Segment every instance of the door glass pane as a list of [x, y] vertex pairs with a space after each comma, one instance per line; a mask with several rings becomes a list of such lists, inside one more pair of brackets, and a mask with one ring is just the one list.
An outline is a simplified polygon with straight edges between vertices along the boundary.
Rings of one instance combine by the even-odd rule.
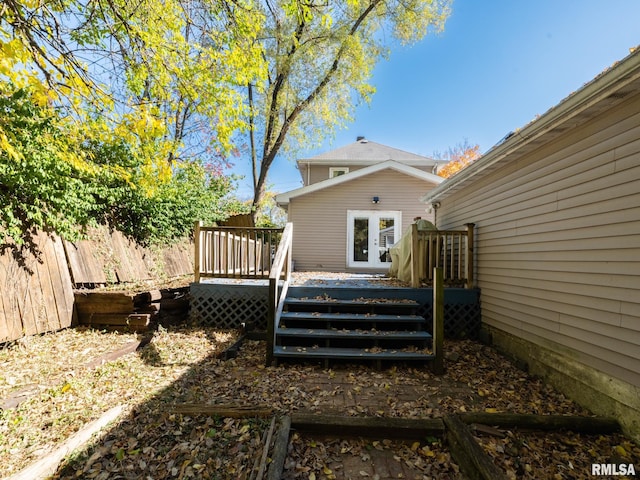
[[353, 246], [353, 260], [355, 261], [368, 262], [369, 256], [369, 219], [365, 217], [363, 218], [354, 218], [353, 233], [354, 237]]
[[388, 263], [391, 262], [391, 257], [388, 249], [395, 243], [395, 229], [394, 218], [386, 217], [380, 217], [378, 227], [379, 238], [378, 239], [378, 255], [379, 261]]

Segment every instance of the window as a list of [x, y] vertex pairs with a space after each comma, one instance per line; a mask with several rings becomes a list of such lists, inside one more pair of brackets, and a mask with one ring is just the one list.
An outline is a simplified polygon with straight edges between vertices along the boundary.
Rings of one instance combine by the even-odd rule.
[[349, 173], [349, 168], [347, 167], [330, 167], [329, 172], [329, 178], [332, 178]]

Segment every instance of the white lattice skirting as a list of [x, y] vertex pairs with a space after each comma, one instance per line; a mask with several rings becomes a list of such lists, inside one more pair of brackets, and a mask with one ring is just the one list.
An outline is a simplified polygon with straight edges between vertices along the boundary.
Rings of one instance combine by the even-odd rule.
[[191, 303], [191, 320], [194, 324], [214, 327], [222, 329], [232, 329], [239, 328], [244, 324], [252, 324], [255, 330], [266, 330], [267, 324], [268, 296], [268, 285], [250, 284], [193, 283], [190, 287]]

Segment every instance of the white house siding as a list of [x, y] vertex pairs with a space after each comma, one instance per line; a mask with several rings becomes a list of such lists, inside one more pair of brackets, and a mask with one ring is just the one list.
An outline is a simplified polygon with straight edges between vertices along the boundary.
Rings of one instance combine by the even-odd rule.
[[[419, 200], [421, 192], [427, 191], [436, 186], [422, 180], [389, 169], [377, 172], [351, 181], [298, 197], [292, 198], [288, 208], [290, 222], [294, 223], [293, 257], [296, 270], [346, 271], [347, 225], [347, 210], [372, 210], [376, 211], [397, 210], [402, 211], [402, 231], [404, 232], [416, 216], [431, 219], [425, 210], [426, 206]], [[381, 201], [377, 204], [372, 204], [372, 196], [378, 196]]]
[[[483, 322], [494, 329], [546, 348], [628, 384], [637, 395], [640, 385], [640, 94], [577, 129], [569, 130], [552, 142], [444, 199], [438, 212], [438, 228], [454, 228], [468, 222], [476, 223], [477, 284], [481, 288]], [[640, 405], [627, 394], [627, 399], [636, 410]]]

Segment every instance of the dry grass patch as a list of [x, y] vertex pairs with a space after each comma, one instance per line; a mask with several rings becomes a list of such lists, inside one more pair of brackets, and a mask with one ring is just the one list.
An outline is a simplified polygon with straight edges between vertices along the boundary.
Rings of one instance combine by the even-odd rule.
[[0, 411], [0, 456], [4, 459], [0, 466], [0, 477], [10, 475], [47, 452], [110, 408], [123, 403], [130, 409], [152, 398], [177, 380], [195, 364], [224, 348], [236, 339], [235, 333], [218, 331], [211, 329], [183, 329], [157, 332], [152, 342], [141, 350], [91, 369], [84, 367], [88, 362], [104, 353], [111, 352], [136, 339], [136, 335], [100, 332], [86, 329], [69, 330], [31, 338], [0, 351], [3, 376], [2, 383], [4, 396], [29, 383], [36, 386], [31, 396], [16, 408]]

